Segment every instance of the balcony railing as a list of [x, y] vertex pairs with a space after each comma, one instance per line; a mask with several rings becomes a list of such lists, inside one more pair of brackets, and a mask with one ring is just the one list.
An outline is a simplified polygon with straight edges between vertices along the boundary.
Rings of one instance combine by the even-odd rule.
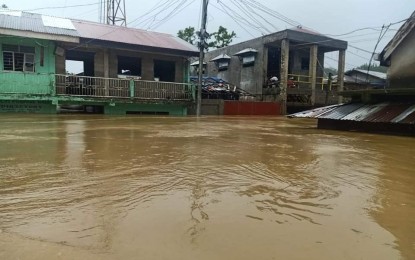
[[127, 98], [143, 99], [150, 100], [166, 100], [189, 101], [194, 100], [194, 86], [190, 84], [169, 82], [149, 81], [126, 79], [111, 78], [91, 77], [71, 75], [63, 75], [57, 74], [55, 78], [56, 94], [59, 95], [84, 96], [93, 97]]

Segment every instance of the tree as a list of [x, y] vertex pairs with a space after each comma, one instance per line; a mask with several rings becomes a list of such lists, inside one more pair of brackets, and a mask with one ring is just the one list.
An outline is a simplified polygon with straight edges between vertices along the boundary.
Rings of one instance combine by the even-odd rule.
[[337, 69], [330, 67], [328, 68], [324, 68], [324, 73], [325, 75], [329, 75], [330, 72], [332, 75], [337, 75], [338, 71]]
[[[236, 34], [233, 30], [230, 34], [228, 31], [225, 27], [221, 26], [219, 26], [218, 30], [215, 32], [210, 34], [207, 40], [208, 46], [208, 48], [214, 47], [215, 48], [221, 48], [229, 45], [236, 36]], [[178, 31], [177, 36], [182, 39], [192, 44], [192, 45], [196, 45], [196, 39], [198, 38], [196, 35], [196, 31], [194, 27], [190, 26], [186, 28]]]
[[211, 34], [214, 40], [210, 42], [209, 43], [209, 47], [221, 48], [229, 45], [236, 36], [236, 34], [233, 30], [231, 33], [228, 33], [228, 31], [225, 27], [219, 26], [218, 31]]
[[9, 7], [5, 4], [2, 4], [1, 8], [6, 9]]
[[186, 28], [182, 30], [179, 30], [177, 34], [178, 37], [188, 42], [193, 45], [195, 45], [196, 36], [196, 32], [194, 27], [189, 26], [189, 27]]

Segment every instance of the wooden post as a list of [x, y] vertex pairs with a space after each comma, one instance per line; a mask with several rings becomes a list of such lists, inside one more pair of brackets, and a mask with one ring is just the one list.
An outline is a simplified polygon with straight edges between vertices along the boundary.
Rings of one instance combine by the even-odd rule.
[[[344, 90], [344, 86], [345, 60], [345, 50], [339, 50], [338, 67], [338, 87], [337, 89], [338, 93]], [[342, 103], [343, 101], [343, 97], [339, 95], [338, 98], [338, 103]]]
[[318, 46], [316, 45], [312, 45], [310, 48], [310, 55], [309, 72], [309, 76], [311, 88], [311, 105], [314, 106], [316, 101], [316, 91], [317, 71], [317, 62]]
[[281, 52], [280, 73], [280, 78], [281, 76], [280, 82], [281, 94], [280, 94], [282, 98], [282, 107], [281, 112], [284, 116], [287, 112], [287, 87], [288, 77], [289, 57], [289, 40], [284, 38], [281, 42]]

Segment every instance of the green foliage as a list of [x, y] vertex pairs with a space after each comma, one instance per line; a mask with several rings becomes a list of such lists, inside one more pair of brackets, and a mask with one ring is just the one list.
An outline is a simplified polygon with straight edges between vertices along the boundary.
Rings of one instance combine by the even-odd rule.
[[2, 4], [1, 8], [6, 9], [9, 7], [5, 4]]
[[220, 48], [224, 47], [229, 45], [236, 36], [236, 34], [233, 30], [230, 34], [228, 31], [225, 27], [219, 26], [218, 31], [211, 34], [211, 37], [213, 37], [213, 39], [210, 43], [209, 41], [209, 47]]
[[[221, 48], [229, 45], [236, 36], [236, 33], [233, 31], [229, 33], [227, 29], [228, 28], [222, 27], [224, 26], [219, 26], [218, 30], [215, 32], [210, 34], [208, 40], [207, 38], [208, 48]], [[192, 44], [192, 45], [196, 45], [196, 41], [197, 37], [196, 35], [196, 31], [194, 27], [190, 26], [186, 28], [178, 31], [177, 36], [182, 39]]]
[[337, 75], [338, 71], [337, 69], [330, 67], [328, 68], [324, 68], [324, 75], [327, 76], [329, 75], [330, 72], [332, 75]]
[[[370, 67], [370, 71], [380, 72], [385, 73], [387, 72], [387, 67], [381, 66], [376, 64], [372, 64]], [[367, 70], [369, 66], [370, 65], [366, 63], [358, 67], [356, 68], [359, 69]]]
[[188, 42], [193, 45], [195, 45], [196, 36], [196, 32], [194, 27], [189, 26], [183, 30], [179, 30], [177, 34], [178, 37]]

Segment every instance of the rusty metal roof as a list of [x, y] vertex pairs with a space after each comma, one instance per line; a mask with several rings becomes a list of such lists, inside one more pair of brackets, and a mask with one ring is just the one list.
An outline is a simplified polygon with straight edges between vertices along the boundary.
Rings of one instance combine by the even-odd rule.
[[381, 123], [406, 124], [415, 124], [415, 102], [384, 102], [372, 104], [353, 103], [324, 107], [297, 113], [287, 116], [291, 118], [307, 118], [330, 119], [344, 121], [352, 121]]
[[188, 52], [191, 54], [197, 55], [199, 52], [197, 48], [189, 43], [175, 36], [163, 33], [153, 32], [138, 29], [119, 26], [102, 24], [88, 21], [72, 20], [74, 25], [81, 37], [94, 40], [100, 40], [118, 43], [124, 43], [134, 45], [158, 48], [170, 50], [178, 50]]
[[411, 106], [410, 104], [406, 103], [392, 103], [382, 107], [382, 109], [375, 111], [364, 118], [364, 121], [371, 122], [394, 122], [393, 120], [400, 115]]
[[331, 111], [320, 116], [318, 118], [337, 119], [341, 119], [349, 114], [354, 111], [363, 106], [363, 104], [359, 103], [351, 103], [349, 104], [345, 104], [336, 108]]
[[158, 48], [163, 49], [168, 52], [179, 51], [185, 52], [188, 56], [197, 56], [199, 52], [197, 48], [189, 43], [175, 36], [163, 33], [152, 32], [133, 28], [102, 24], [94, 22], [55, 17], [20, 11], [0, 10], [0, 29], [10, 29], [16, 31], [26, 31], [53, 35], [68, 36], [79, 38], [84, 38], [90, 42], [97, 40], [141, 46], [152, 48]]
[[372, 104], [364, 105], [356, 110], [350, 113], [341, 119], [342, 120], [361, 121], [365, 120], [367, 116], [368, 115], [376, 112], [380, 110], [388, 104], [386, 103], [381, 103], [379, 104]]
[[[60, 18], [56, 18], [48, 16], [44, 16], [42, 19], [42, 15], [38, 14], [16, 11], [4, 10], [0, 10], [0, 29], [8, 29], [20, 31], [26, 31], [38, 33], [67, 36], [79, 37], [79, 35], [75, 28], [71, 29], [70, 26], [73, 23], [68, 19]], [[60, 26], [61, 24], [65, 24], [65, 26]]]

